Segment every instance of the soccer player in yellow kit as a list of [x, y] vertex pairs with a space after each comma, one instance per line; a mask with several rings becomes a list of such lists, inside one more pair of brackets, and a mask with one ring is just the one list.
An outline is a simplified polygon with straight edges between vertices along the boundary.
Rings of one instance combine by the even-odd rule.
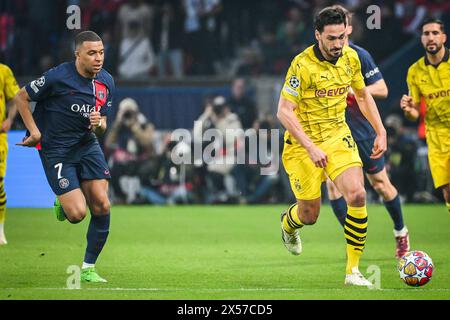
[[0, 245], [8, 244], [4, 233], [4, 227], [6, 212], [6, 195], [4, 187], [4, 179], [6, 172], [6, 164], [8, 149], [7, 134], [14, 120], [17, 110], [15, 104], [11, 104], [8, 111], [6, 107], [8, 102], [10, 102], [19, 90], [19, 87], [13, 74], [10, 68], [4, 64], [0, 64], [0, 121], [1, 125], [0, 132]]
[[426, 139], [428, 147], [428, 156], [431, 172], [435, 187], [442, 189], [447, 208], [450, 214], [450, 68], [449, 49], [443, 46], [447, 39], [444, 29], [444, 25], [439, 19], [428, 19], [422, 25], [421, 42], [427, 54], [413, 64], [408, 70], [407, 81], [410, 95], [403, 95], [400, 105], [408, 119], [415, 120], [419, 117], [419, 110], [421, 97], [425, 98], [426, 106], [425, 122], [426, 132]]
[[345, 284], [349, 285], [368, 286], [372, 284], [358, 271], [359, 261], [365, 245], [367, 230], [366, 194], [361, 162], [356, 145], [345, 120], [346, 97], [351, 86], [362, 112], [374, 128], [376, 135], [371, 157], [379, 159], [386, 150], [386, 133], [375, 103], [365, 86], [357, 53], [348, 46], [344, 46], [346, 38], [346, 14], [339, 8], [326, 7], [315, 16], [315, 36], [318, 43], [308, 48], [294, 58], [288, 71], [279, 101], [277, 117], [286, 129], [284, 149], [282, 159], [297, 201], [282, 214], [282, 239], [287, 249], [292, 253], [298, 255], [302, 249], [299, 230], [302, 226], [314, 224], [319, 216], [321, 199], [321, 184], [325, 181], [327, 176], [333, 181], [346, 200], [348, 208], [344, 230], [347, 243], [347, 260]]

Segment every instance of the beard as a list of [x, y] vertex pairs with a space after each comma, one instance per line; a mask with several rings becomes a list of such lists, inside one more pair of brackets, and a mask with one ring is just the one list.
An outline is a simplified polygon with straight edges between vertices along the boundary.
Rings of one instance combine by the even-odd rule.
[[441, 49], [443, 45], [444, 44], [434, 44], [435, 48], [436, 49], [429, 49], [427, 44], [425, 47], [426, 52], [433, 55], [439, 52]]
[[323, 42], [321, 43], [322, 45], [323, 51], [325, 51], [329, 58], [334, 61], [335, 60], [337, 60], [342, 54], [342, 49], [344, 48], [340, 48], [340, 49], [336, 51], [337, 48], [329, 48], [325, 46]]

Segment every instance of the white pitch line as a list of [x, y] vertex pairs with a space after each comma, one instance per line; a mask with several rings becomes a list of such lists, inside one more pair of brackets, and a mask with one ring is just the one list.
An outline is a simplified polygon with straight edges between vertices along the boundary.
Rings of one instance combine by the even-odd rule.
[[[175, 291], [182, 292], [204, 291], [215, 292], [258, 292], [281, 291], [291, 292], [302, 291], [348, 291], [349, 288], [318, 288], [314, 289], [310, 288], [231, 288], [227, 289], [223, 288], [89, 288], [71, 289], [63, 287], [59, 288], [0, 288], [2, 290], [30, 290], [53, 291], [75, 291], [79, 290], [90, 291], [136, 291], [171, 292]], [[373, 291], [398, 291], [419, 292], [450, 291], [450, 288], [432, 288], [428, 289], [422, 288], [390, 288], [384, 289], [373, 289]]]

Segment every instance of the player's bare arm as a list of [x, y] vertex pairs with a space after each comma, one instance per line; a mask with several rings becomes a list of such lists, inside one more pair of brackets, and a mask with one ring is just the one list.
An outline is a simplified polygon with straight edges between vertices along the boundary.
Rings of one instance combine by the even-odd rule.
[[420, 114], [420, 105], [414, 103], [412, 97], [407, 95], [403, 95], [400, 101], [400, 106], [404, 113], [406, 118], [413, 121], [417, 120]]
[[5, 133], [9, 131], [10, 130], [16, 116], [17, 112], [17, 108], [14, 102], [12, 101], [13, 100], [9, 101], [7, 105], [8, 107], [8, 113], [7, 117], [3, 122], [0, 129], [0, 132]]
[[376, 132], [377, 136], [374, 142], [371, 158], [376, 159], [381, 157], [387, 149], [387, 144], [386, 131], [384, 127], [377, 107], [373, 98], [368, 89], [365, 87], [359, 90], [353, 89], [360, 109], [363, 114], [370, 123]]
[[296, 105], [288, 100], [281, 97], [280, 98], [278, 106], [277, 117], [283, 125], [296, 140], [296, 141], [306, 149], [311, 159], [317, 168], [318, 167], [322, 168], [326, 167], [328, 159], [326, 154], [316, 146], [306, 134], [302, 128], [294, 112]]
[[384, 79], [380, 79], [374, 83], [367, 86], [367, 88], [372, 97], [376, 98], [383, 99], [387, 98], [388, 94], [388, 89]]
[[16, 144], [21, 146], [32, 147], [36, 146], [41, 140], [41, 133], [38, 128], [33, 118], [32, 112], [29, 107], [29, 103], [31, 100], [25, 88], [22, 88], [17, 94], [14, 98], [13, 101], [17, 107], [17, 109], [22, 118], [24, 123], [30, 134], [29, 136], [25, 138], [23, 142]]

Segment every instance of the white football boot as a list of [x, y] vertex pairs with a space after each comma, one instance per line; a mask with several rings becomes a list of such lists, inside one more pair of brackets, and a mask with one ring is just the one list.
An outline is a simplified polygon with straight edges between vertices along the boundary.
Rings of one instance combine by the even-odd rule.
[[294, 255], [299, 255], [302, 251], [302, 246], [300, 237], [299, 232], [297, 229], [294, 233], [290, 234], [285, 231], [283, 227], [283, 219], [287, 212], [283, 212], [281, 215], [281, 222], [282, 240], [284, 245], [287, 249], [288, 251]]
[[351, 274], [346, 274], [345, 279], [345, 285], [362, 286], [372, 286], [373, 284], [364, 277], [360, 272], [357, 267], [354, 267]]
[[6, 238], [4, 234], [3, 227], [3, 225], [0, 225], [0, 245], [6, 245], [7, 243]]

